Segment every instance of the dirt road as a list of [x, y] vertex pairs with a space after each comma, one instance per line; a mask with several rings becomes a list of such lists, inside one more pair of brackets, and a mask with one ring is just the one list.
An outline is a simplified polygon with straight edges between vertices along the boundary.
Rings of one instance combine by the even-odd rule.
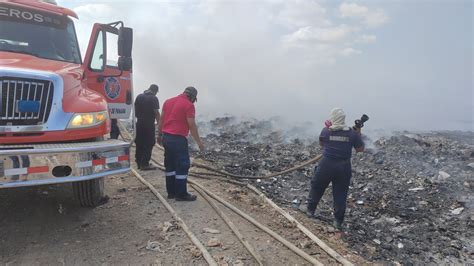
[[[70, 186], [57, 186], [4, 190], [0, 190], [0, 262], [10, 265], [64, 265], [84, 264], [95, 265], [104, 263], [113, 264], [169, 264], [179, 262], [203, 264], [204, 260], [194, 258], [188, 250], [194, 246], [180, 229], [164, 233], [162, 229], [165, 222], [172, 221], [172, 217], [148, 190], [131, 175], [106, 178], [106, 190], [111, 200], [106, 204], [94, 209], [80, 208], [73, 200]], [[158, 241], [160, 250], [154, 251], [147, 250], [148, 242]]]

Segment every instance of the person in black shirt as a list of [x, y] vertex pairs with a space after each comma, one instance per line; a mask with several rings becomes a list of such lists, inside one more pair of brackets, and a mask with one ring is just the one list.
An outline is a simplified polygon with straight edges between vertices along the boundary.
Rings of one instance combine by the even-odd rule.
[[153, 84], [143, 93], [138, 95], [135, 101], [135, 115], [137, 118], [135, 144], [136, 142], [136, 162], [139, 169], [144, 170], [153, 170], [157, 168], [149, 163], [154, 145], [156, 140], [155, 135], [155, 122], [159, 123], [160, 118], [159, 105], [159, 101], [156, 95], [159, 89], [157, 85]]

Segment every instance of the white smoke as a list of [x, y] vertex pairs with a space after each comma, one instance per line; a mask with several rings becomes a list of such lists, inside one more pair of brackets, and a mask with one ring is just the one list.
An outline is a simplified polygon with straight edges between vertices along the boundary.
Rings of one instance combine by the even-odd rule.
[[[134, 77], [135, 93], [141, 92], [152, 83], [160, 84], [160, 102], [183, 91], [186, 86], [195, 86], [199, 92], [197, 106], [198, 117], [204, 115], [215, 117], [227, 114], [258, 118], [282, 117], [288, 126], [309, 122], [321, 127], [333, 106], [344, 107], [349, 123], [365, 112], [371, 117], [367, 127], [389, 130], [416, 130], [449, 129], [474, 130], [472, 80], [472, 62], [442, 61], [429, 65], [424, 58], [454, 51], [435, 51], [435, 42], [416, 44], [429, 36], [441, 35], [440, 29], [429, 24], [423, 28], [423, 35], [412, 37], [410, 25], [404, 25], [408, 18], [400, 16], [403, 10], [412, 10], [410, 6], [372, 2], [354, 4], [296, 0], [234, 1], [204, 1], [166, 2], [139, 1], [132, 3], [120, 1], [82, 2], [59, 2], [73, 8], [80, 16], [77, 27], [83, 54], [93, 23], [121, 20], [134, 29]], [[456, 42], [471, 48], [464, 54], [457, 53], [457, 58], [472, 58], [472, 26], [463, 25], [465, 30], [459, 32]], [[433, 2], [424, 4], [414, 22], [424, 20], [434, 24], [440, 18], [431, 19], [427, 10], [440, 4]], [[448, 30], [460, 27], [454, 19], [445, 19]], [[406, 47], [414, 49], [409, 58], [401, 60], [407, 52]], [[388, 40], [395, 34], [408, 39]], [[450, 4], [462, 10], [461, 2]], [[469, 12], [461, 12], [458, 17], [466, 16]], [[396, 51], [398, 44], [406, 46]], [[453, 30], [449, 30], [449, 34], [458, 34]]]

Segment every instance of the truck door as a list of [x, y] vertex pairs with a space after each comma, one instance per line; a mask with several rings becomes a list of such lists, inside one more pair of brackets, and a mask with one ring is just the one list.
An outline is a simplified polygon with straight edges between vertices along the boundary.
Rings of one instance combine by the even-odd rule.
[[[122, 22], [117, 22], [110, 24], [94, 24], [89, 43], [84, 60], [84, 79], [88, 88], [98, 92], [104, 96], [108, 103], [110, 117], [114, 119], [124, 119], [129, 118], [132, 107], [132, 96], [133, 98], [131, 59], [131, 28], [124, 28]], [[123, 55], [123, 43], [119, 45], [119, 36], [124, 30], [127, 31], [129, 40], [124, 40], [130, 45], [128, 54]], [[122, 28], [117, 28], [118, 24], [122, 24]], [[124, 38], [120, 35], [122, 43]]]

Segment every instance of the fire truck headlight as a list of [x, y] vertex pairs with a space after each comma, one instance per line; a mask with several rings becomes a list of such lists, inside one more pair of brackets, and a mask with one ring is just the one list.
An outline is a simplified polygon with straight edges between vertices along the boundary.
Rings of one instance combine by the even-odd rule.
[[70, 121], [68, 127], [69, 129], [90, 127], [98, 125], [104, 122], [108, 118], [108, 114], [107, 110], [102, 112], [90, 113], [76, 113]]

